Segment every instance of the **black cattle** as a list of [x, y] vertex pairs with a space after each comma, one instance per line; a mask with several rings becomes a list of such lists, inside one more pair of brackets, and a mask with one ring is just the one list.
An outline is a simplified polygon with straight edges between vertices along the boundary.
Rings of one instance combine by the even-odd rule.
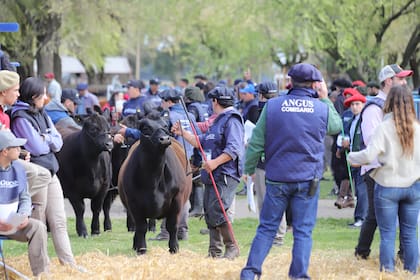
[[169, 243], [169, 252], [174, 253], [178, 252], [177, 225], [182, 208], [188, 199], [191, 191], [191, 181], [190, 168], [182, 146], [175, 140], [169, 136], [166, 123], [156, 114], [150, 114], [141, 120], [139, 125], [142, 133], [140, 140], [131, 148], [128, 156], [121, 168], [118, 181], [119, 192], [122, 201], [127, 208], [130, 216], [134, 219], [136, 228], [133, 243], [133, 248], [139, 254], [145, 254], [147, 249], [145, 237], [147, 230], [147, 218], [158, 219], [166, 217], [166, 226], [170, 236]]
[[91, 198], [91, 209], [93, 214], [91, 226], [91, 235], [100, 234], [99, 223], [99, 215], [102, 207], [104, 212], [104, 230], [112, 229], [109, 215], [110, 205], [104, 205], [104, 199], [108, 192], [112, 174], [110, 160], [110, 152], [113, 146], [109, 125], [105, 117], [95, 113], [84, 119], [82, 130], [71, 134], [63, 139], [63, 146], [61, 150], [57, 155], [60, 166], [58, 173], [65, 197], [67, 197], [71, 203], [75, 212], [76, 218], [76, 229], [79, 236], [87, 237], [87, 230], [83, 218], [85, 209], [84, 198]]

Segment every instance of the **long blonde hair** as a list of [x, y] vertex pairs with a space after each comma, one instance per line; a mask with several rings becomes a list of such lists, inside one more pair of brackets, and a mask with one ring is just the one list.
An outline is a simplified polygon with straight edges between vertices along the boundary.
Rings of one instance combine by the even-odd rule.
[[403, 155], [409, 157], [413, 157], [414, 145], [414, 123], [419, 122], [416, 118], [414, 106], [413, 96], [412, 95], [406, 86], [393, 86], [389, 92], [383, 109], [384, 113], [388, 113], [392, 112], [396, 130], [398, 136], [403, 150]]

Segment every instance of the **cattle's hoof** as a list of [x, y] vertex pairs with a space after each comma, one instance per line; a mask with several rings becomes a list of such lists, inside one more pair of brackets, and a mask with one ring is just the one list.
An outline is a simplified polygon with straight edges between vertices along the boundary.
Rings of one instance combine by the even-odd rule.
[[138, 248], [140, 249], [136, 249], [137, 255], [142, 255], [146, 254], [147, 250], [147, 248]]
[[128, 227], [128, 232], [135, 232], [136, 231], [135, 227]]
[[100, 231], [92, 231], [91, 235], [93, 236], [97, 236], [100, 235]]
[[79, 237], [88, 238], [88, 234], [86, 233], [85, 233], [78, 234]]
[[169, 248], [169, 252], [172, 254], [174, 254], [178, 253], [179, 249], [180, 248]]

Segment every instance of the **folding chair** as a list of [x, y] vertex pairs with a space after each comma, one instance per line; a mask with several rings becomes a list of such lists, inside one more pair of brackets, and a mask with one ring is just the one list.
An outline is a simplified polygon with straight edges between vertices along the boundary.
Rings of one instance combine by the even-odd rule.
[[9, 278], [8, 272], [9, 273], [13, 275], [13, 279], [17, 279], [30, 280], [30, 278], [26, 276], [12, 267], [11, 267], [5, 263], [3, 248], [3, 241], [5, 240], [9, 240], [9, 237], [2, 235], [0, 235], [0, 252], [1, 258], [0, 265], [3, 266], [5, 279], [8, 280]]

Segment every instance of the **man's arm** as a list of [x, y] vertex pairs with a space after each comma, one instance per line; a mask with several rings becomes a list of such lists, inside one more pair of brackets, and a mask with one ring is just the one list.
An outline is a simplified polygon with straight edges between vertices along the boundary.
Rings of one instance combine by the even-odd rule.
[[342, 120], [340, 116], [334, 106], [332, 102], [327, 98], [321, 98], [320, 101], [324, 103], [328, 106], [328, 123], [327, 134], [330, 135], [334, 135], [340, 133], [343, 125]]

